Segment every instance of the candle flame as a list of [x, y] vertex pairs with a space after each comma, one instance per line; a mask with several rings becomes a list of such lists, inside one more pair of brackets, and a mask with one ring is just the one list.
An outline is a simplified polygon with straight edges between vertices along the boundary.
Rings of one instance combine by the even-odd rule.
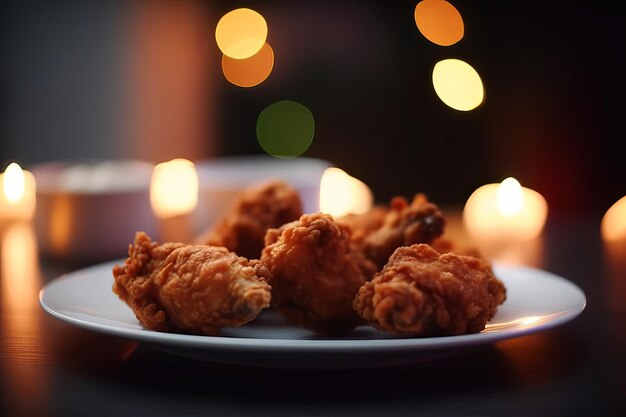
[[22, 168], [16, 163], [11, 163], [6, 170], [3, 177], [3, 182], [4, 194], [9, 202], [14, 203], [20, 200], [24, 196], [25, 190], [25, 177]]
[[358, 214], [366, 212], [370, 210], [373, 204], [373, 197], [372, 193], [367, 185], [361, 181], [351, 176], [341, 169], [332, 167], [326, 170], [322, 176], [320, 187], [320, 210], [335, 217], [339, 217], [351, 213]]
[[501, 183], [488, 184], [480, 187], [472, 193], [465, 205], [463, 212], [463, 221], [470, 234], [479, 240], [508, 241], [514, 241], [529, 240], [539, 236], [546, 222], [548, 211], [547, 203], [544, 197], [536, 191], [523, 187], [514, 178], [508, 178]]
[[191, 161], [184, 159], [175, 159], [171, 161], [162, 163], [155, 166], [152, 176], [150, 194], [151, 206], [156, 215], [163, 218], [186, 214], [194, 210], [197, 204], [198, 196], [198, 175], [195, 166]]
[[624, 196], [608, 209], [603, 218], [601, 224], [601, 232], [604, 239], [608, 241], [616, 241], [626, 237], [626, 196]]
[[520, 184], [515, 178], [509, 177], [502, 181], [502, 182], [498, 188], [497, 193], [497, 202], [499, 210], [504, 216], [511, 217], [516, 215], [521, 212], [524, 206], [524, 199], [522, 186]]

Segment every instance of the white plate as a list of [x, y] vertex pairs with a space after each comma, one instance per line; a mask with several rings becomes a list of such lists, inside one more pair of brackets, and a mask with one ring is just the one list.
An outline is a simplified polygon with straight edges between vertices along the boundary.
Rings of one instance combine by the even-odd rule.
[[217, 362], [244, 365], [287, 367], [367, 367], [388, 366], [426, 361], [452, 354], [462, 348], [489, 343], [524, 335], [560, 325], [574, 318], [583, 311], [586, 301], [584, 294], [578, 287], [565, 279], [545, 271], [527, 267], [494, 265], [494, 271], [507, 287], [507, 299], [483, 332], [469, 335], [423, 338], [397, 338], [378, 331], [368, 326], [360, 326], [349, 335], [341, 338], [320, 338], [310, 331], [286, 324], [278, 313], [271, 310], [264, 311], [256, 320], [239, 328], [223, 329], [220, 337], [155, 332], [142, 327], [130, 309], [111, 290], [113, 280], [111, 271], [116, 261], [98, 265], [66, 274], [47, 284], [40, 292], [40, 303], [44, 310], [56, 318], [80, 327], [148, 343], [158, 348], [185, 356]]

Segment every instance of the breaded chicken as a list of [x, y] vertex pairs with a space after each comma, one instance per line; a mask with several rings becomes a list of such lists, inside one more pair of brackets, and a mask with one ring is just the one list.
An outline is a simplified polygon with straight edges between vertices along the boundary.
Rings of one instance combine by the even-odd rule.
[[487, 322], [495, 315], [497, 308], [506, 299], [506, 290], [502, 282], [494, 276], [490, 264], [483, 260], [473, 257], [439, 253], [426, 244], [418, 244], [407, 247], [401, 247], [396, 250], [383, 270], [361, 287], [354, 301], [354, 307], [361, 317], [380, 330], [408, 336], [422, 336], [455, 335], [479, 332], [483, 330]]
[[477, 258], [484, 258], [480, 251], [477, 247], [473, 246], [466, 245], [454, 240], [453, 240], [445, 236], [436, 239], [430, 243], [430, 246], [438, 252], [441, 253], [453, 253], [457, 255], [470, 256]]
[[348, 214], [337, 219], [337, 221], [346, 224], [350, 227], [352, 232], [351, 239], [355, 244], [362, 244], [366, 237], [383, 226], [386, 217], [389, 211], [389, 208], [381, 205], [373, 207], [372, 209], [364, 213], [358, 214]]
[[333, 217], [327, 214], [316, 213], [302, 215], [299, 220], [285, 225], [279, 229], [270, 229], [266, 236], [266, 244], [260, 260], [269, 270], [271, 274], [270, 283], [272, 287], [272, 304], [292, 316], [298, 314], [304, 326], [322, 333], [337, 333], [351, 329], [362, 322], [352, 307], [352, 302], [358, 290], [376, 271], [375, 265], [366, 259], [360, 251], [354, 251], [350, 244], [350, 230], [348, 226], [334, 221]]
[[284, 182], [276, 180], [264, 183], [245, 190], [236, 200], [226, 216], [220, 220], [204, 234], [196, 240], [197, 243], [215, 246], [223, 246], [241, 256], [251, 259], [259, 259], [264, 243], [264, 237], [267, 230], [298, 219], [302, 214], [302, 203], [298, 192]]
[[377, 266], [379, 270], [386, 264], [389, 258], [398, 247], [421, 243], [429, 243], [443, 234], [445, 226], [445, 220], [443, 215], [436, 205], [428, 201], [424, 194], [416, 194], [410, 205], [404, 197], [394, 197], [391, 202], [390, 209], [384, 219], [382, 226], [365, 237], [362, 242], [356, 241], [355, 244], [359, 246], [367, 258], [372, 260]]
[[221, 327], [239, 326], [256, 318], [261, 310], [269, 306], [271, 298], [270, 287], [267, 281], [270, 272], [257, 260], [248, 260], [229, 251], [225, 248], [200, 245], [187, 245], [180, 243], [166, 243], [161, 245], [152, 241], [144, 232], [137, 232], [133, 246], [129, 245], [129, 256], [123, 265], [116, 265], [113, 269], [114, 282], [113, 291], [131, 307], [139, 321], [147, 328], [159, 331], [215, 335]]

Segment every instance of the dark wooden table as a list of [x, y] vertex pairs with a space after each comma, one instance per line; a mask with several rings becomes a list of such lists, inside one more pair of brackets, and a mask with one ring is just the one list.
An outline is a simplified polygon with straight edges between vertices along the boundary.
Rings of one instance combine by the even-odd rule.
[[567, 278], [581, 287], [587, 297], [587, 307], [580, 317], [560, 327], [483, 347], [467, 349], [452, 357], [424, 364], [385, 369], [330, 370], [267, 369], [231, 366], [195, 361], [164, 353], [134, 342], [83, 330], [53, 319], [42, 311], [38, 303], [38, 292], [45, 283], [80, 266], [38, 259], [32, 228], [27, 225], [3, 225], [0, 230], [1, 268], [1, 399], [3, 416], [74, 416], [311, 415], [396, 415], [591, 416], [626, 415], [626, 241], [605, 245], [599, 234], [600, 216], [583, 216], [549, 220], [539, 251], [526, 255], [526, 262]]

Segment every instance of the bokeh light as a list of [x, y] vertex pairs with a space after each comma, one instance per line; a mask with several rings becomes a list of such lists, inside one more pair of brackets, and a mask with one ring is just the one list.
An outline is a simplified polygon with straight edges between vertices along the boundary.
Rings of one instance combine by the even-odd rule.
[[472, 237], [486, 243], [498, 243], [527, 241], [538, 237], [543, 230], [547, 219], [548, 205], [544, 197], [536, 191], [522, 186], [516, 179], [510, 177], [499, 183], [493, 183], [484, 185], [475, 190], [468, 199], [463, 209], [463, 222], [467, 230]]
[[315, 126], [313, 115], [311, 111], [305, 106], [299, 103], [287, 100], [278, 102], [271, 105], [262, 111], [257, 120], [256, 132], [258, 141], [261, 147], [270, 155], [281, 158], [287, 158], [299, 156], [307, 150], [312, 142], [314, 134]]
[[25, 191], [25, 178], [24, 173], [20, 166], [16, 163], [10, 163], [3, 176], [3, 185], [4, 193], [9, 202], [15, 202], [22, 198]]
[[454, 44], [461, 40], [464, 34], [464, 26], [462, 17], [456, 8], [451, 4], [444, 0], [423, 0], [418, 3], [415, 9], [414, 16], [417, 27], [424, 37], [433, 43], [442, 46], [449, 46]]
[[624, 196], [608, 209], [603, 218], [601, 224], [601, 233], [603, 238], [608, 241], [614, 241], [622, 239], [626, 239], [626, 196]]
[[335, 167], [327, 169], [322, 176], [320, 186], [320, 210], [335, 217], [340, 217], [351, 213], [356, 214], [361, 214], [370, 210], [373, 205], [373, 194], [367, 185], [361, 181], [351, 176], [344, 171]]
[[150, 192], [150, 198], [152, 209], [157, 216], [161, 218], [166, 218], [189, 213], [196, 207], [198, 198], [198, 175], [195, 167], [193, 163], [185, 159], [174, 159], [174, 160], [156, 165], [153, 171]]
[[445, 104], [454, 109], [461, 111], [466, 111], [473, 110], [482, 103], [484, 96], [484, 88], [480, 76], [472, 66], [461, 60], [457, 59], [447, 59], [439, 62], [434, 66], [432, 78], [435, 91], [439, 97]]
[[35, 213], [36, 205], [36, 183], [35, 178], [31, 172], [23, 170], [16, 162], [9, 164], [4, 173], [0, 173], [0, 223], [3, 218], [20, 219], [31, 219]]
[[[1, 300], [4, 308], [11, 309], [7, 311], [21, 311], [27, 308], [35, 308], [37, 304], [37, 298], [33, 296], [41, 286], [41, 279], [38, 268], [38, 258], [37, 241], [33, 227], [30, 223], [17, 222], [11, 224], [3, 233], [0, 249], [1, 284]], [[20, 320], [20, 325], [29, 327], [35, 324], [37, 320]], [[20, 331], [28, 330], [20, 327]]]
[[235, 85], [242, 87], [252, 87], [257, 85], [264, 81], [270, 74], [272, 70], [274, 62], [274, 54], [270, 45], [266, 42], [258, 53], [248, 58], [244, 59], [234, 59], [225, 55], [222, 58], [222, 68], [224, 75], [228, 81]]
[[224, 15], [218, 23], [215, 31], [215, 35], [218, 46], [224, 55], [228, 56], [235, 59], [243, 59], [248, 58], [257, 53], [262, 48], [266, 41], [268, 30], [267, 24], [263, 16], [253, 10], [245, 8], [241, 8], [232, 11]]
[[523, 209], [524, 202], [522, 185], [514, 178], [508, 176], [499, 186], [497, 192], [497, 199], [498, 207], [503, 215], [509, 217], [516, 215]]

